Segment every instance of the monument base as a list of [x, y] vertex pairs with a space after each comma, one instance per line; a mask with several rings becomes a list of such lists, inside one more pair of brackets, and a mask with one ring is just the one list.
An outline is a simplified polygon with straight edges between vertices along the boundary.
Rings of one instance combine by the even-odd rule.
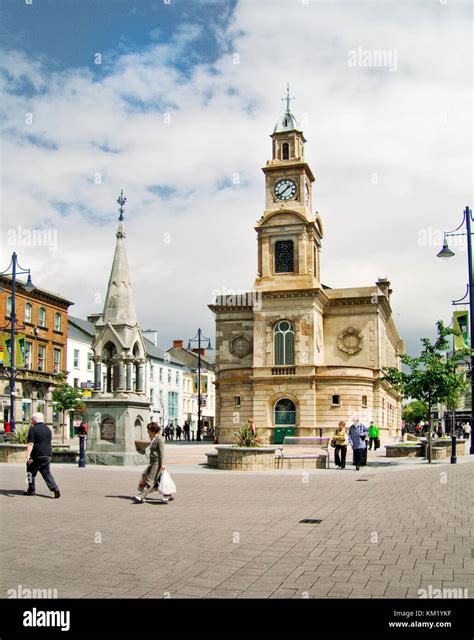
[[137, 466], [139, 465], [144, 466], [148, 464], [148, 459], [145, 455], [137, 453], [103, 452], [86, 452], [86, 460], [87, 464], [124, 466]]
[[123, 393], [116, 396], [95, 397], [86, 401], [89, 428], [86, 455], [86, 461], [90, 464], [123, 466], [147, 464], [147, 458], [141, 451], [137, 450], [136, 441], [144, 440], [146, 433], [146, 426], [149, 416], [149, 402], [141, 397], [123, 397]]

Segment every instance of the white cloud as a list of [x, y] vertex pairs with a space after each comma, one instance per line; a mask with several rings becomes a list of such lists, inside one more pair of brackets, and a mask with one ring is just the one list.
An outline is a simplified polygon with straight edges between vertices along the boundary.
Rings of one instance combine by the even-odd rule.
[[[143, 326], [156, 326], [164, 346], [170, 339], [194, 334], [198, 323], [210, 334], [214, 321], [206, 306], [214, 289], [252, 287], [256, 270], [255, 222], [263, 210], [263, 176], [260, 171], [271, 151], [269, 135], [283, 106], [280, 100], [288, 79], [296, 100], [291, 107], [300, 118], [304, 114], [307, 157], [316, 175], [315, 208], [322, 214], [326, 234], [322, 264], [323, 281], [332, 286], [368, 285], [382, 275], [392, 279], [393, 303], [401, 333], [412, 342], [413, 335], [433, 333], [435, 320], [451, 316], [450, 301], [464, 292], [467, 266], [462, 253], [448, 264], [435, 259], [436, 246], [419, 246], [419, 230], [456, 226], [465, 205], [472, 202], [472, 171], [469, 24], [466, 7], [449, 5], [349, 4], [270, 2], [239, 2], [230, 29], [221, 35], [223, 54], [213, 65], [200, 65], [183, 75], [175, 65], [192, 53], [192, 42], [202, 31], [188, 22], [168, 45], [154, 44], [142, 52], [118, 56], [106, 77], [98, 80], [85, 69], [51, 72], [42, 60], [31, 62], [17, 50], [3, 57], [9, 86], [4, 85], [3, 209], [2, 230], [43, 224], [58, 230], [59, 246], [55, 253], [39, 247], [18, 247], [22, 262], [32, 267], [38, 286], [59, 291], [77, 303], [71, 312], [82, 315], [101, 310], [93, 300], [97, 291], [105, 292], [114, 246], [116, 199], [121, 187], [128, 198], [126, 220], [128, 251], [137, 306]], [[348, 52], [356, 48], [397, 50], [398, 69], [348, 67]], [[27, 97], [13, 92], [27, 78], [40, 93]], [[215, 187], [239, 173], [241, 184], [219, 190]], [[157, 184], [175, 189], [167, 198], [149, 190]], [[1, 242], [3, 259], [11, 251], [3, 232]], [[62, 215], [57, 203], [70, 203], [69, 215]], [[33, 124], [25, 124], [25, 113], [33, 113]], [[170, 245], [163, 242], [166, 233], [171, 233]]]

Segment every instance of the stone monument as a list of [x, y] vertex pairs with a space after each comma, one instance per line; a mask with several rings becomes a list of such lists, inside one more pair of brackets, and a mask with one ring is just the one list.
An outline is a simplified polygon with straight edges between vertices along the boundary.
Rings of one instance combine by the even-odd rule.
[[123, 219], [125, 199], [122, 192], [117, 201], [119, 205], [119, 220], [116, 236], [116, 247], [103, 312], [95, 323], [96, 331], [92, 346], [94, 367], [94, 387], [91, 398], [86, 401], [89, 430], [86, 458], [89, 463], [112, 465], [125, 465], [146, 464], [145, 454], [139, 452], [135, 444], [135, 433], [141, 433], [143, 422], [148, 420], [150, 404], [145, 394], [145, 373], [146, 354], [144, 340], [136, 313], [126, 252]]

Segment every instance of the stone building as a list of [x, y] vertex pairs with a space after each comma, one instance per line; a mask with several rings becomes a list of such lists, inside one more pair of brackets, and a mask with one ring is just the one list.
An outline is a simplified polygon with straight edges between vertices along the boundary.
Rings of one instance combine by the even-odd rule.
[[289, 108], [289, 99], [286, 110], [277, 123], [272, 136], [272, 158], [264, 165], [266, 207], [256, 226], [258, 254], [258, 272], [253, 290], [242, 296], [219, 296], [210, 307], [216, 318], [216, 424], [221, 444], [233, 441], [232, 433], [250, 417], [254, 419], [260, 436], [267, 442], [279, 441], [285, 428], [286, 435], [317, 436], [333, 432], [339, 420], [349, 422], [356, 416], [366, 423], [373, 419], [382, 429], [382, 436], [398, 433], [401, 419], [401, 401], [382, 380], [381, 369], [385, 366], [398, 366], [396, 355], [404, 349], [392, 316], [390, 284], [385, 278], [363, 287], [334, 289], [322, 284], [320, 263], [323, 237], [323, 223], [318, 213], [313, 213], [313, 188], [315, 177], [304, 156], [305, 137]]
[[[57, 435], [60, 429], [60, 416], [56, 414], [52, 401], [52, 392], [59, 382], [58, 374], [67, 375], [66, 343], [68, 328], [68, 309], [73, 303], [61, 295], [36, 287], [31, 291], [26, 290], [22, 281], [17, 280], [15, 301], [18, 336], [22, 337], [24, 348], [23, 366], [18, 366], [19, 371], [15, 381], [15, 421], [17, 427], [29, 424], [32, 413], [41, 411], [45, 416], [45, 422], [53, 428]], [[11, 278], [7, 276], [0, 276], [0, 317], [3, 325], [2, 340], [10, 338], [9, 325], [11, 318]], [[5, 423], [10, 421], [10, 394], [8, 368], [4, 366], [4, 351], [0, 357], [0, 398], [2, 406], [0, 417], [0, 429], [4, 429]]]

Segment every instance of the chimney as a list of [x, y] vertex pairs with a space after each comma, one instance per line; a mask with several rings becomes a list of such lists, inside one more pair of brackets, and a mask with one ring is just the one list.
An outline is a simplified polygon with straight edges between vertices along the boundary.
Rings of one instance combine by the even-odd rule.
[[193, 352], [197, 354], [200, 352], [201, 357], [202, 356], [206, 356], [205, 355], [206, 350], [204, 348], [198, 349], [200, 348], [193, 348], [192, 351]]
[[378, 281], [376, 282], [376, 286], [380, 289], [385, 296], [386, 296], [387, 300], [390, 300], [390, 296], [392, 292], [392, 290], [390, 287], [390, 283], [386, 277], [382, 278], [379, 277]]
[[144, 329], [146, 330], [142, 330], [143, 335], [147, 337], [155, 346], [158, 346], [158, 332], [154, 329]]
[[92, 314], [87, 316], [87, 321], [93, 323], [94, 325], [101, 316], [100, 312], [96, 314]]
[[183, 340], [173, 340], [173, 348], [178, 348], [182, 349], [183, 347]]

